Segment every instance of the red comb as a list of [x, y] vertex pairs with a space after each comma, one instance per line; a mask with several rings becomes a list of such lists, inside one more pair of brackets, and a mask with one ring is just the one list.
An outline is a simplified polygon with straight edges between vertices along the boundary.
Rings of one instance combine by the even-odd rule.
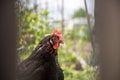
[[61, 41], [62, 39], [62, 33], [57, 30], [55, 30], [54, 29], [53, 34], [58, 36]]

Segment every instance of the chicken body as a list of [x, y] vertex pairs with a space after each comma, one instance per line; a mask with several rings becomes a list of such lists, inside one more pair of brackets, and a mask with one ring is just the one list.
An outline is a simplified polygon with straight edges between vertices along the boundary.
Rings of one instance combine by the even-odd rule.
[[45, 37], [39, 44], [35, 49], [29, 58], [28, 58], [19, 64], [16, 69], [16, 77], [17, 79], [15, 80], [64, 80], [64, 77], [62, 69], [61, 69], [59, 64], [58, 62], [57, 53], [57, 49], [53, 49], [52, 44], [50, 44], [55, 42], [53, 41], [51, 42], [52, 39], [51, 38], [55, 36], [51, 35], [48, 35], [50, 36]]

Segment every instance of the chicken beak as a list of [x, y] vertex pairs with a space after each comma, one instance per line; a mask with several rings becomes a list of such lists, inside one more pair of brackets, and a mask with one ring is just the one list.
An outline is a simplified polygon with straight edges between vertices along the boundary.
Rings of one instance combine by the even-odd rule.
[[65, 43], [61, 40], [60, 39], [59, 43], [63, 44]]

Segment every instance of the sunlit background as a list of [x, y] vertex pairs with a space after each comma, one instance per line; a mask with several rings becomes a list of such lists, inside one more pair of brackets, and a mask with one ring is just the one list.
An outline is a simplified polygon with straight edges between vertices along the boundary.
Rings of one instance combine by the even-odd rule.
[[95, 28], [94, 23], [94, 0], [19, 0], [16, 4], [20, 5], [19, 6], [18, 15], [16, 16], [20, 19], [18, 21], [19, 31], [18, 36], [19, 34], [19, 42], [17, 52], [18, 50], [18, 62], [20, 62], [27, 58], [31, 53], [32, 51], [37, 45], [40, 41], [42, 39], [48, 34], [51, 34], [54, 29], [56, 29], [60, 30], [63, 34], [64, 41], [64, 45], [61, 46], [59, 50], [58, 55], [59, 62], [61, 66], [64, 71], [65, 80], [96, 80], [97, 75], [98, 75], [96, 63], [95, 52], [95, 47], [94, 49], [95, 44], [95, 40], [94, 35], [95, 35], [94, 28]]

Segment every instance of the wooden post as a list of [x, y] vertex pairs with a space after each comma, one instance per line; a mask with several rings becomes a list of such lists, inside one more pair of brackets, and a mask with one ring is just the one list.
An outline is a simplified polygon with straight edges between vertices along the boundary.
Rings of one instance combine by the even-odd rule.
[[16, 33], [16, 27], [17, 29], [16, 24], [15, 9], [15, 0], [1, 0], [0, 3], [0, 80], [15, 80], [15, 67], [16, 57], [15, 59], [16, 55], [15, 57], [16, 53], [16, 39], [17, 41], [16, 36], [17, 36]]
[[100, 67], [100, 80], [120, 80], [120, 0], [95, 0], [95, 23], [97, 35], [97, 40], [99, 44], [99, 50], [100, 50], [98, 54], [98, 60]]

